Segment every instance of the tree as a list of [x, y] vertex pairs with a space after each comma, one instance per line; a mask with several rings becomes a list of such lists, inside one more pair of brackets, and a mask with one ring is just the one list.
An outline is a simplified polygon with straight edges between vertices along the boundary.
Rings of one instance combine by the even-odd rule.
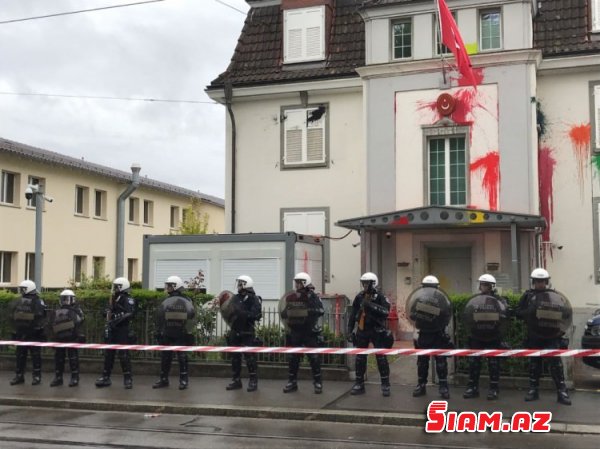
[[193, 198], [190, 205], [183, 209], [183, 218], [176, 234], [184, 235], [199, 234], [206, 234], [207, 232], [209, 221], [209, 215], [205, 212], [201, 212], [200, 208], [201, 204], [201, 199]]

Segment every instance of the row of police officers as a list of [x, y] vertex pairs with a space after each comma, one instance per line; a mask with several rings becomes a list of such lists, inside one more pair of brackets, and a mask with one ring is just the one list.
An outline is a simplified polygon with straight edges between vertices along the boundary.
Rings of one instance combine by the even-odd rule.
[[[525, 292], [514, 310], [510, 309], [507, 300], [496, 293], [496, 280], [491, 274], [482, 274], [479, 279], [479, 290], [465, 305], [461, 323], [468, 333], [467, 346], [473, 349], [507, 349], [505, 338], [510, 317], [514, 315], [525, 322], [528, 335], [523, 346], [533, 349], [563, 349], [569, 346], [565, 334], [572, 321], [572, 309], [566, 297], [549, 287], [550, 276], [546, 270], [537, 267], [531, 274], [532, 288]], [[60, 294], [59, 307], [48, 318], [46, 307], [33, 282], [26, 279], [20, 285], [21, 297], [15, 304], [12, 314], [15, 331], [12, 338], [21, 341], [45, 341], [48, 326], [53, 340], [60, 342], [84, 342], [83, 324], [84, 316], [73, 291], [65, 290]], [[358, 348], [391, 348], [394, 342], [393, 334], [386, 326], [391, 304], [379, 288], [377, 275], [367, 272], [360, 277], [361, 289], [352, 303], [348, 319], [347, 339]], [[453, 344], [447, 330], [452, 314], [452, 307], [447, 294], [442, 290], [436, 277], [429, 274], [408, 298], [406, 309], [418, 332], [413, 344], [419, 349], [452, 349]], [[284, 295], [279, 304], [280, 316], [285, 328], [285, 344], [289, 347], [318, 347], [324, 344], [319, 318], [324, 314], [323, 305], [307, 273], [301, 272], [294, 276], [294, 290]], [[256, 325], [262, 317], [262, 299], [255, 293], [252, 277], [242, 274], [236, 280], [236, 292], [224, 291], [214, 300], [230, 328], [226, 343], [231, 346], [262, 346], [263, 342], [256, 336]], [[195, 308], [191, 299], [185, 295], [185, 285], [179, 276], [170, 276], [164, 284], [167, 296], [157, 309], [155, 338], [161, 346], [189, 346], [194, 344]], [[136, 341], [131, 325], [136, 313], [136, 300], [130, 295], [130, 281], [121, 277], [114, 280], [106, 315], [105, 342], [113, 344], [131, 344]], [[249, 377], [247, 391], [252, 392], [258, 389], [258, 368], [255, 354], [234, 352], [231, 358], [232, 379], [225, 389], [234, 390], [243, 388], [241, 378], [243, 356], [245, 360]], [[110, 387], [115, 356], [119, 357], [126, 390], [133, 386], [130, 354], [128, 350], [105, 350], [102, 375], [96, 380], [96, 387]], [[18, 346], [16, 353], [16, 374], [10, 385], [23, 384], [28, 350], [32, 360], [32, 385], [41, 383], [41, 347]], [[62, 386], [65, 361], [68, 355], [71, 374], [69, 386], [77, 386], [79, 382], [78, 350], [74, 348], [55, 348], [55, 376], [49, 385]], [[560, 357], [550, 357], [550, 372], [557, 388], [558, 403], [571, 405], [566, 385]], [[482, 357], [469, 357], [469, 381], [463, 397], [467, 399], [478, 397]], [[531, 401], [539, 398], [539, 384], [543, 360], [539, 357], [531, 357], [529, 372], [529, 389], [524, 400]], [[426, 395], [430, 355], [417, 356], [417, 384], [412, 396], [418, 397]], [[500, 362], [499, 357], [487, 357], [489, 377], [488, 400], [496, 400], [499, 394]], [[449, 399], [447, 356], [436, 355], [434, 359], [440, 397]], [[298, 390], [297, 376], [302, 355], [292, 352], [288, 357], [288, 380], [282, 391], [289, 394]], [[355, 382], [351, 390], [352, 396], [365, 393], [367, 355], [356, 355]], [[153, 388], [167, 388], [174, 351], [161, 351], [160, 375]], [[390, 369], [386, 355], [377, 355], [376, 360], [381, 382], [382, 396], [390, 396]], [[319, 395], [324, 388], [319, 354], [307, 354], [312, 372], [314, 393]], [[177, 351], [179, 366], [179, 390], [187, 389], [189, 382], [187, 352]]]

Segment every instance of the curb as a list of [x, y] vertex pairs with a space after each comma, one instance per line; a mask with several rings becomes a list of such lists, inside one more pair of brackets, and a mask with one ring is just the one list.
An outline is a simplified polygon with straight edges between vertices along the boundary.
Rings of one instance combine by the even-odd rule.
[[[98, 411], [113, 411], [137, 413], [194, 415], [270, 419], [294, 420], [299, 421], [313, 421], [398, 426], [407, 426], [424, 428], [426, 415], [411, 413], [370, 412], [366, 413], [359, 410], [296, 409], [292, 408], [272, 407], [227, 406], [219, 405], [182, 405], [174, 403], [128, 402], [119, 403], [106, 401], [97, 401], [93, 402], [72, 400], [38, 399], [11, 397], [1, 397], [0, 405], [9, 406]], [[575, 424], [555, 422], [551, 424], [551, 433], [600, 435], [600, 427], [593, 425]]]

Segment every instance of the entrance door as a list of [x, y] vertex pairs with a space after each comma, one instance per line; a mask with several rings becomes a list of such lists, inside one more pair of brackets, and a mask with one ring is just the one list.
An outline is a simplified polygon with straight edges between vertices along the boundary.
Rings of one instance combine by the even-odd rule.
[[439, 279], [441, 288], [449, 293], [472, 293], [471, 264], [471, 247], [432, 247], [428, 248], [429, 273], [435, 276]]

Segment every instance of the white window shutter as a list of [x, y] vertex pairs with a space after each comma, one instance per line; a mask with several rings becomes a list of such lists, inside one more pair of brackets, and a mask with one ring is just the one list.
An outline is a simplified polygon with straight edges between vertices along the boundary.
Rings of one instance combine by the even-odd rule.
[[595, 148], [600, 150], [600, 85], [595, 85], [593, 94], [594, 98], [594, 107], [595, 117], [593, 118], [595, 121], [595, 136], [593, 137], [595, 140]]
[[[319, 119], [309, 122], [307, 121], [307, 162], [325, 162], [325, 113]], [[313, 111], [317, 110], [317, 108], [307, 110], [307, 119]]]
[[325, 211], [295, 211], [293, 212], [285, 212], [283, 217], [284, 225], [284, 233], [289, 231], [301, 234], [322, 236], [325, 235], [326, 223]]
[[287, 110], [285, 113], [285, 119], [284, 123], [285, 127], [284, 140], [285, 140], [284, 163], [285, 164], [303, 163], [304, 131], [306, 122], [305, 117], [305, 110]]
[[599, 32], [600, 32], [600, 0], [592, 0], [592, 31]]
[[306, 59], [315, 60], [319, 60], [324, 59], [324, 18], [325, 10], [323, 6], [318, 8], [308, 9], [305, 13], [306, 33], [305, 37], [306, 45]]
[[295, 9], [284, 11], [284, 63], [288, 63], [320, 60], [324, 59], [324, 40], [325, 6]]

